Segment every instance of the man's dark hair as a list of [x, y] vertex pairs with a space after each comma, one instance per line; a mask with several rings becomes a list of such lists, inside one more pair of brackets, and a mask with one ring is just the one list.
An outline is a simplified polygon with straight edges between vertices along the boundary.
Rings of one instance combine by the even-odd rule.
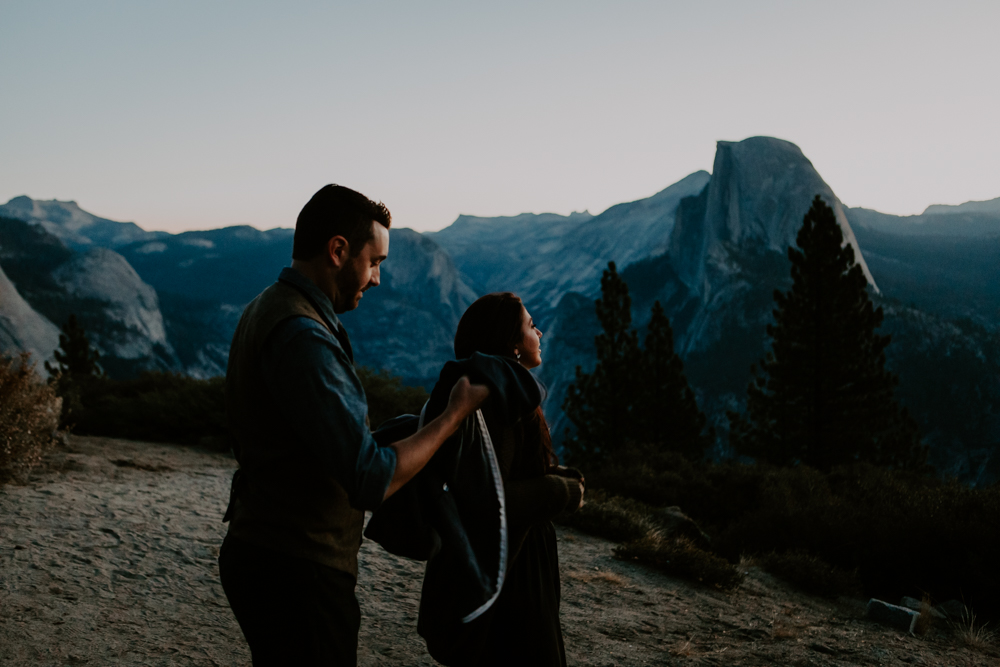
[[391, 214], [384, 204], [375, 202], [358, 192], [342, 186], [331, 184], [325, 186], [315, 193], [299, 214], [295, 227], [292, 258], [298, 260], [310, 260], [323, 253], [329, 240], [335, 236], [342, 236], [347, 240], [351, 254], [356, 255], [374, 236], [372, 220], [388, 229], [391, 225]]

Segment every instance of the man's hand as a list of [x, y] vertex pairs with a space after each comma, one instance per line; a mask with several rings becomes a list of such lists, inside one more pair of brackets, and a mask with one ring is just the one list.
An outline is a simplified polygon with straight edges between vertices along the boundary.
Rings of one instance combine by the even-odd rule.
[[463, 420], [482, 406], [489, 397], [489, 389], [484, 385], [472, 384], [467, 376], [462, 376], [451, 391], [446, 411], [452, 412], [459, 421]]
[[584, 506], [584, 498], [585, 486], [582, 480], [579, 481], [580, 493], [580, 500], [578, 505], [576, 509], [579, 510]]
[[392, 495], [422, 469], [445, 440], [455, 432], [464, 419], [480, 407], [489, 398], [489, 390], [485, 385], [471, 384], [467, 376], [462, 376], [451, 391], [448, 404], [444, 412], [413, 435], [391, 445], [397, 451], [397, 461], [395, 473], [386, 491], [385, 499]]

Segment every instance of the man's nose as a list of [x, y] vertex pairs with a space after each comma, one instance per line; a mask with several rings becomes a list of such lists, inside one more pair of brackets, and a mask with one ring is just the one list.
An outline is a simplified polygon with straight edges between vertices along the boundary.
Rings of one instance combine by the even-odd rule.
[[372, 287], [380, 285], [380, 269], [377, 265], [373, 270], [369, 283]]

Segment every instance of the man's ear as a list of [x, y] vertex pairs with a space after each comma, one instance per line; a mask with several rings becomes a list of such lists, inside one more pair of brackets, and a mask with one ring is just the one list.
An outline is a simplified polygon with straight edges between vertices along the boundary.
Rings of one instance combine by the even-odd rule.
[[344, 264], [349, 256], [349, 243], [345, 237], [337, 235], [330, 238], [327, 244], [327, 257], [337, 268], [341, 268]]

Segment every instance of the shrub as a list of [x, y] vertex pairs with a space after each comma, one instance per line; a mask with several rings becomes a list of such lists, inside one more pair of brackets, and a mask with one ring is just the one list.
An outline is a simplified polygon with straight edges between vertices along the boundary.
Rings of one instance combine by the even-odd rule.
[[61, 401], [50, 386], [44, 383], [37, 374], [28, 354], [23, 353], [16, 357], [0, 356], [0, 482], [21, 478], [40, 460], [44, 451], [53, 441], [52, 434], [58, 426], [61, 407]]
[[393, 376], [386, 370], [376, 370], [366, 367], [357, 367], [357, 373], [365, 391], [368, 404], [370, 425], [373, 430], [387, 420], [403, 414], [419, 414], [429, 395], [424, 388], [404, 385], [400, 377]]
[[842, 595], [858, 595], [861, 591], [861, 585], [856, 572], [848, 572], [830, 565], [822, 559], [803, 550], [795, 550], [782, 553], [773, 552], [758, 559], [762, 568], [807, 592], [828, 597], [836, 597]]
[[[114, 380], [105, 376], [85, 378], [79, 397], [79, 405], [72, 413], [73, 431], [80, 434], [186, 444], [205, 444], [222, 449], [230, 447], [225, 406], [225, 378], [196, 379], [180, 374], [147, 371], [136, 378], [125, 380]], [[400, 379], [386, 372], [360, 367], [358, 373], [368, 398], [370, 419], [373, 428], [385, 420], [403, 413], [418, 413], [429, 395], [422, 388], [405, 386]]]
[[75, 416], [75, 431], [82, 434], [161, 442], [189, 443], [210, 442], [221, 447], [226, 445], [227, 430], [225, 412], [224, 377], [201, 380], [178, 374], [157, 372], [147, 372], [134, 379], [127, 380], [93, 379], [89, 392], [82, 399], [83, 407]]
[[659, 530], [660, 526], [652, 517], [653, 510], [639, 501], [618, 497], [610, 497], [600, 491], [587, 493], [585, 505], [575, 513], [562, 515], [559, 519], [561, 523], [604, 538], [619, 542], [625, 542], [643, 539], [648, 535]]
[[736, 568], [723, 559], [699, 548], [684, 536], [665, 536], [659, 519], [660, 513], [655, 509], [637, 500], [611, 496], [599, 490], [588, 494], [587, 501], [579, 511], [560, 516], [561, 523], [605, 538], [626, 544], [615, 549], [615, 556], [624, 560], [636, 560], [675, 575], [697, 581], [706, 585], [728, 590], [737, 587], [742, 580], [742, 576]]
[[605, 491], [609, 494], [635, 499], [652, 506], [662, 507], [680, 504], [681, 498], [690, 495], [687, 490], [691, 483], [699, 479], [698, 467], [680, 454], [652, 446], [630, 443], [622, 448], [612, 457], [594, 470], [586, 470], [588, 485]]
[[[748, 465], [732, 462], [718, 464], [696, 463], [640, 445], [625, 448], [599, 470], [586, 470], [589, 495], [596, 488], [655, 507], [678, 505], [712, 537], [712, 552], [733, 562], [744, 554], [768, 559], [778, 575], [818, 592], [850, 589], [842, 574], [854, 572], [866, 594], [888, 599], [927, 593], [936, 600], [964, 599], [981, 613], [1000, 614], [1000, 573], [994, 565], [1000, 561], [1000, 487], [977, 489], [908, 472], [884, 469], [866, 464], [839, 467], [826, 474], [805, 466], [778, 468], [766, 464]], [[817, 559], [810, 566], [803, 553]]]
[[657, 532], [653, 532], [638, 540], [626, 543], [614, 550], [616, 557], [625, 560], [632, 559], [652, 565], [668, 573], [724, 590], [731, 590], [736, 588], [742, 583], [744, 576], [739, 569], [724, 559], [701, 549], [685, 537], [665, 537]]

